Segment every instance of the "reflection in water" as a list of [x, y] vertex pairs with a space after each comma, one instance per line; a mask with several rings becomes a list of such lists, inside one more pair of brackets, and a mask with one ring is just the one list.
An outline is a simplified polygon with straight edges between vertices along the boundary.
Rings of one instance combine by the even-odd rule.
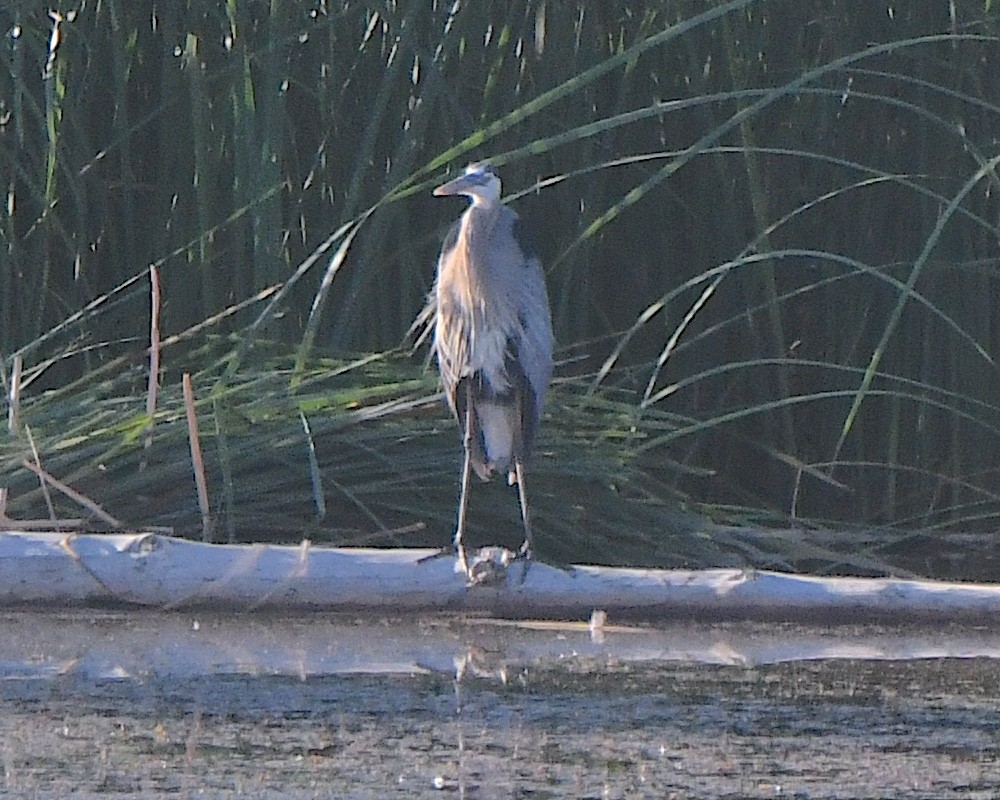
[[197, 627], [190, 615], [78, 614], [68, 615], [7, 614], [0, 623], [0, 764], [0, 795], [97, 797], [113, 790], [143, 797], [186, 795], [276, 797], [441, 797], [442, 790], [464, 797], [789, 796], [1000, 797], [1000, 737], [996, 736], [1000, 691], [996, 677], [997, 638], [991, 630], [753, 625], [679, 625], [657, 629], [624, 627], [594, 614], [590, 622], [522, 624], [489, 620], [199, 617]]
[[578, 662], [644, 665], [666, 663], [761, 665], [810, 660], [903, 660], [927, 658], [1000, 658], [1000, 632], [993, 627], [959, 627], [851, 625], [820, 627], [767, 623], [684, 623], [655, 627], [618, 625], [598, 608], [587, 622], [515, 621], [478, 618], [416, 616], [393, 619], [322, 615], [279, 616], [140, 612], [7, 613], [0, 616], [0, 639], [3, 643], [0, 678], [41, 678], [71, 674], [84, 679], [143, 677], [151, 674], [182, 679], [214, 674], [286, 675], [302, 678], [349, 674], [437, 674], [450, 677], [464, 662], [463, 672], [492, 674], [500, 663], [508, 671], [522, 667], [564, 666]]

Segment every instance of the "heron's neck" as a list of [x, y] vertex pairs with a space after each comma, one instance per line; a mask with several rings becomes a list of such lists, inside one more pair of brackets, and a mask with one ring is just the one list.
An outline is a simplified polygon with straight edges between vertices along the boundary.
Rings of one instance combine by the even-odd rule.
[[461, 238], [463, 250], [463, 265], [470, 291], [474, 290], [481, 295], [491, 293], [493, 288], [488, 285], [490, 281], [491, 243], [494, 227], [497, 221], [498, 204], [488, 201], [474, 202], [466, 213], [463, 225], [464, 229]]

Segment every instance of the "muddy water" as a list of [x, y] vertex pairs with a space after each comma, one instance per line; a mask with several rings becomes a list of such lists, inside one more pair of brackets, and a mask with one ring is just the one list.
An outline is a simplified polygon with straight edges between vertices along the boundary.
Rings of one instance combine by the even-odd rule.
[[534, 798], [793, 797], [998, 797], [1000, 786], [1000, 638], [987, 629], [850, 626], [831, 628], [742, 624], [589, 629], [584, 625], [520, 625], [469, 619], [262, 618], [251, 615], [97, 613], [41, 614], [24, 612], [0, 616], [0, 797], [530, 797]]

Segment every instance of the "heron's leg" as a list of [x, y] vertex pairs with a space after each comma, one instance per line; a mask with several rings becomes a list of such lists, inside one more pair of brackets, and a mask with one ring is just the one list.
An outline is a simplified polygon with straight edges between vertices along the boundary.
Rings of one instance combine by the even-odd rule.
[[520, 460], [515, 460], [515, 475], [518, 488], [518, 493], [525, 538], [519, 550], [519, 556], [530, 559], [532, 553], [533, 543], [525, 484], [524, 475], [524, 467]]
[[468, 565], [464, 543], [464, 536], [467, 516], [468, 496], [471, 479], [471, 453], [473, 430], [473, 418], [472, 389], [471, 384], [467, 382], [466, 389], [464, 448], [464, 455], [457, 523], [454, 538], [454, 546], [459, 562], [459, 567], [468, 574]]

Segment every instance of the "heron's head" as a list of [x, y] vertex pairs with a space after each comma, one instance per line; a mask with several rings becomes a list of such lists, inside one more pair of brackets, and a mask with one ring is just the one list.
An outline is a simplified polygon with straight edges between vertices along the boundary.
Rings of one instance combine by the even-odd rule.
[[473, 203], [494, 203], [499, 200], [501, 192], [501, 181], [489, 164], [484, 162], [471, 163], [462, 175], [434, 189], [433, 194], [437, 196], [463, 195], [469, 197]]

